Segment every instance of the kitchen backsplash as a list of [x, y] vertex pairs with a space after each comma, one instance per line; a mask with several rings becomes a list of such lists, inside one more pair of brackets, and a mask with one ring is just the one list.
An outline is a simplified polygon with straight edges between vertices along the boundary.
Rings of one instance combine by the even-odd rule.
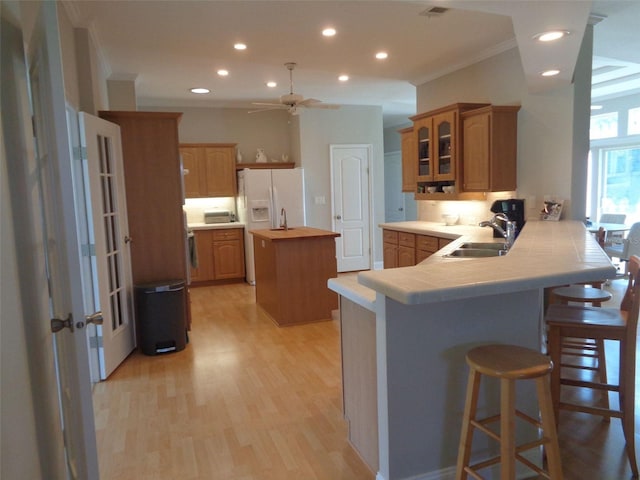
[[183, 208], [187, 215], [187, 223], [204, 223], [204, 212], [214, 210], [227, 210], [235, 214], [236, 210], [235, 197], [218, 197], [214, 198], [190, 198], [186, 199]]
[[[476, 225], [481, 221], [489, 219], [494, 214], [489, 210], [495, 200], [500, 199], [518, 198], [515, 192], [493, 192], [487, 194], [487, 201], [430, 201], [428, 200], [418, 201], [418, 220], [437, 222], [442, 222], [442, 214], [451, 214], [458, 215], [458, 224], [467, 225]], [[525, 204], [528, 210], [529, 206], [527, 200], [525, 200]]]

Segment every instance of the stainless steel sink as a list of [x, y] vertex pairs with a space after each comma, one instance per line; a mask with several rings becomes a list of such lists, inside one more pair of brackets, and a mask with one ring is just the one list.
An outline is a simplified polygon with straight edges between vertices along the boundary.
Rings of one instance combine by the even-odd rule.
[[493, 248], [473, 248], [468, 247], [464, 248], [460, 248], [444, 256], [451, 257], [486, 257], [501, 256], [506, 254], [508, 252], [505, 250], [501, 250]]
[[478, 249], [499, 250], [507, 250], [505, 242], [497, 242], [493, 243], [485, 242], [467, 242], [469, 243], [464, 243], [459, 247], [462, 249]]

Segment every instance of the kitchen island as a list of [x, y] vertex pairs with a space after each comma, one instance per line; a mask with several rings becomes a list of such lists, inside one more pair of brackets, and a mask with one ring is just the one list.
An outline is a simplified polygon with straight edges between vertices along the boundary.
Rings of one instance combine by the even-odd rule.
[[338, 308], [338, 296], [327, 287], [327, 281], [337, 276], [336, 246], [335, 239], [339, 234], [334, 232], [308, 227], [296, 227], [287, 229], [270, 229], [249, 231], [253, 235], [256, 277], [256, 302], [272, 319], [279, 326], [287, 326], [331, 319], [331, 312]]
[[[344, 401], [345, 414], [350, 424], [350, 441], [377, 475], [377, 480], [418, 479], [448, 479], [454, 476], [468, 371], [464, 358], [467, 351], [480, 344], [508, 343], [542, 350], [543, 340], [543, 292], [545, 288], [571, 283], [613, 278], [615, 268], [582, 223], [570, 221], [552, 222], [528, 221], [507, 256], [483, 258], [445, 257], [468, 241], [487, 241], [487, 228], [457, 226], [449, 228], [425, 222], [405, 222], [381, 225], [383, 228], [428, 235], [441, 235], [446, 230], [457, 239], [416, 266], [358, 273], [357, 282], [350, 278], [337, 278], [329, 281], [330, 288], [340, 294], [341, 310], [343, 363]], [[496, 413], [499, 400], [497, 385], [488, 381], [481, 391], [479, 410], [481, 415]], [[518, 388], [518, 407], [530, 415], [537, 416], [536, 391], [524, 382]], [[473, 458], [486, 458], [493, 450], [495, 441], [474, 441]], [[376, 424], [377, 445], [370, 445], [371, 434], [360, 435], [372, 422]], [[369, 345], [368, 351], [349, 356], [356, 335], [360, 346]], [[372, 373], [367, 368], [364, 358], [375, 358], [376, 370]], [[531, 433], [520, 431], [518, 441], [531, 440]]]

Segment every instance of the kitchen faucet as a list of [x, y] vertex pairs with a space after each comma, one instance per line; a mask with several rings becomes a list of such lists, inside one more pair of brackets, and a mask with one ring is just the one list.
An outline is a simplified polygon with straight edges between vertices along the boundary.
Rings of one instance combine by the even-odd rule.
[[[507, 248], [511, 248], [515, 240], [515, 230], [516, 224], [512, 221], [503, 213], [497, 213], [489, 220], [480, 222], [479, 225], [481, 227], [490, 227], [499, 233], [505, 238], [506, 242]], [[497, 220], [503, 220], [506, 224], [506, 232], [497, 222]]]
[[280, 227], [284, 229], [284, 230], [288, 230], [286, 212], [285, 208], [282, 208], [281, 211], [280, 216], [281, 214], [280, 223]]

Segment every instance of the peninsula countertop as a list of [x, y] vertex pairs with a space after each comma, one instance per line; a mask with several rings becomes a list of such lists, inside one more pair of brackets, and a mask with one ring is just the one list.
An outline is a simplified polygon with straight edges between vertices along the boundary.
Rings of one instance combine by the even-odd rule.
[[341, 235], [335, 232], [309, 227], [304, 226], [300, 227], [291, 227], [286, 230], [281, 228], [275, 229], [249, 230], [249, 233], [255, 237], [272, 241], [302, 240], [306, 239], [328, 237], [338, 237]]
[[213, 223], [209, 224], [202, 222], [192, 222], [188, 223], [187, 227], [192, 230], [210, 230], [233, 229], [244, 228], [245, 224], [241, 222]]
[[[455, 240], [416, 266], [361, 272], [357, 276], [358, 285], [372, 289], [370, 297], [377, 292], [403, 304], [412, 305], [516, 292], [525, 290], [613, 277], [616, 271], [609, 258], [602, 250], [595, 239], [580, 221], [528, 221], [508, 254], [500, 257], [476, 258], [454, 258], [445, 256], [466, 241], [485, 241], [492, 237], [492, 229], [472, 226], [457, 226], [447, 227], [441, 224], [429, 222], [405, 222], [382, 224], [381, 227], [425, 235], [431, 234]], [[338, 278], [329, 280], [329, 288], [363, 305], [363, 289], [353, 289], [353, 281], [344, 281]]]

